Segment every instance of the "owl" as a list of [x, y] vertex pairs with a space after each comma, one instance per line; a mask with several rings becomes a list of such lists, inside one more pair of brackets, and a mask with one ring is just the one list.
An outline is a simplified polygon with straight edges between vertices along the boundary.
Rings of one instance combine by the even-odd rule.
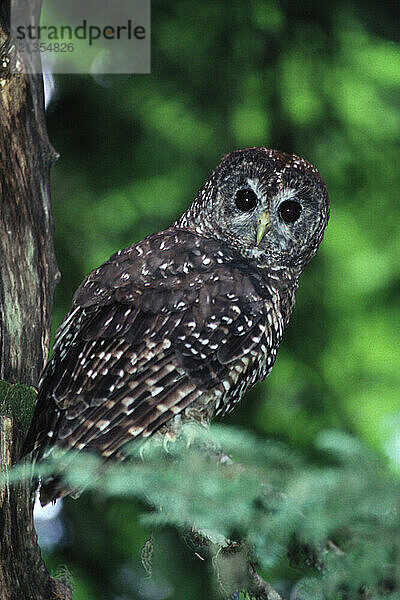
[[[33, 419], [25, 441], [24, 453], [39, 458], [55, 447], [65, 450], [92, 451], [107, 459], [120, 457], [123, 446], [134, 439], [143, 439], [157, 432], [162, 434], [188, 420], [207, 422], [214, 416], [227, 414], [250, 387], [267, 376], [273, 367], [282, 335], [291, 315], [300, 275], [319, 247], [329, 218], [329, 202], [326, 187], [316, 168], [302, 158], [266, 148], [248, 148], [233, 152], [225, 157], [202, 187], [188, 210], [168, 228], [118, 252], [85, 279], [75, 294], [71, 310], [57, 331], [53, 354], [42, 375]], [[42, 482], [40, 496], [43, 505], [69, 493], [55, 477]]]

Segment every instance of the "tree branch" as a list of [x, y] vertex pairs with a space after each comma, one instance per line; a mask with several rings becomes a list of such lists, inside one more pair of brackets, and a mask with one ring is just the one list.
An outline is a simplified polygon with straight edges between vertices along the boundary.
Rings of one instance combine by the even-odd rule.
[[[251, 559], [251, 550], [246, 543], [226, 540], [222, 543], [211, 538], [207, 533], [191, 530], [187, 534], [194, 548], [207, 548], [213, 557], [212, 561], [219, 592], [225, 599], [234, 598], [240, 591], [245, 590], [254, 598], [258, 600], [285, 600], [257, 573], [256, 568]], [[216, 448], [213, 444], [209, 445], [205, 444], [203, 449], [208, 453], [212, 460], [222, 467], [233, 464], [232, 459], [220, 449]], [[239, 465], [234, 464], [239, 468], [244, 468]]]

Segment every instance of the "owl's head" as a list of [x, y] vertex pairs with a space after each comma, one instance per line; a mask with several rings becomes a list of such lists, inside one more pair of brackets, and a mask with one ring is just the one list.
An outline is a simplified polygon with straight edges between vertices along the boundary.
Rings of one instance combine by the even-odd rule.
[[305, 160], [295, 156], [264, 148], [249, 148], [233, 152], [225, 157], [200, 191], [192, 207], [191, 212], [195, 227], [203, 228], [221, 238], [246, 256], [254, 258], [257, 262], [283, 266], [303, 267], [317, 251], [329, 218], [329, 201], [326, 187], [316, 168]]

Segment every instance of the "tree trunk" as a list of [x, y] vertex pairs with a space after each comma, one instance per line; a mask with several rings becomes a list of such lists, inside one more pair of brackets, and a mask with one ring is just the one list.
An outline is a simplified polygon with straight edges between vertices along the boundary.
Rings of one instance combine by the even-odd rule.
[[50, 207], [49, 190], [49, 170], [57, 155], [48, 141], [44, 118], [43, 91], [42, 77], [37, 75], [13, 74], [17, 58], [15, 47], [8, 39], [6, 6], [8, 2], [2, 1], [0, 11], [0, 45], [1, 49], [0, 72], [0, 229], [1, 272], [0, 291], [1, 312], [0, 333], [0, 378], [13, 382], [36, 384], [48, 354], [51, 313], [54, 289], [58, 273], [53, 247], [53, 226]]
[[[0, 378], [8, 381], [36, 385], [48, 353], [53, 295], [58, 275], [53, 246], [53, 227], [49, 194], [49, 170], [56, 157], [47, 137], [44, 115], [43, 84], [41, 75], [27, 75], [15, 68], [21, 58], [10, 38], [9, 18], [10, 0], [2, 0], [0, 6]], [[42, 560], [34, 528], [29, 483], [0, 489], [0, 600], [50, 600], [71, 598], [71, 594], [68, 588], [50, 577]], [[2, 470], [7, 471], [18, 459], [23, 433], [21, 413], [26, 413], [26, 399], [22, 393], [20, 403], [8, 404], [0, 399], [0, 461]], [[40, 13], [41, 1], [32, 0], [32, 12], [37, 18]]]

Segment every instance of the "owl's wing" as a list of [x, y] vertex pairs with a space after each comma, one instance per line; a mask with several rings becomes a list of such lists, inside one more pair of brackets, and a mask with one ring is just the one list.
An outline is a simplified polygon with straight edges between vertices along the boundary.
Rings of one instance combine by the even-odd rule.
[[[261, 278], [248, 267], [237, 261], [235, 256], [224, 256], [224, 251], [213, 241], [214, 247], [196, 236], [176, 232], [157, 234], [119, 253], [90, 275], [78, 290], [70, 313], [59, 329], [53, 355], [42, 377], [35, 414], [25, 445], [25, 453], [55, 445], [66, 448], [97, 450], [106, 457], [116, 454], [122, 445], [138, 436], [148, 436], [173, 417], [203, 398], [211, 402], [213, 413], [223, 408], [224, 398], [238, 386], [244, 389], [250, 369], [260, 352], [267, 354], [279, 335], [279, 326], [268, 324], [265, 293]], [[271, 310], [276, 299], [270, 297]]]

